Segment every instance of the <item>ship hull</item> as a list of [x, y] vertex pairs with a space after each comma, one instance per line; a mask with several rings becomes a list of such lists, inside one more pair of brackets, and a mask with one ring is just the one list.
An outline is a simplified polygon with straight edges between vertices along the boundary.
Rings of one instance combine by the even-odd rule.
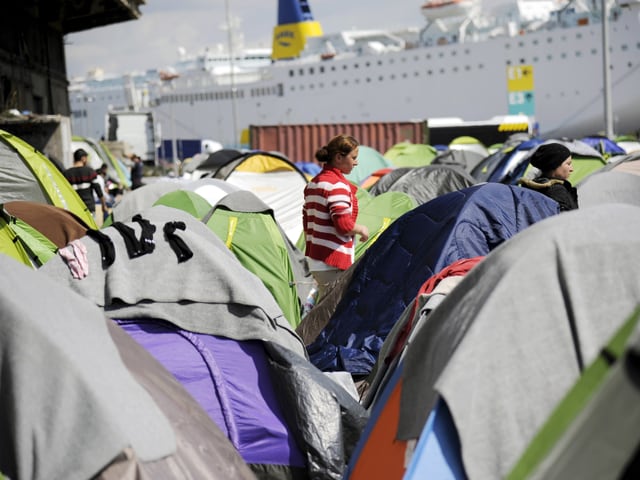
[[[213, 138], [227, 145], [238, 145], [241, 133], [251, 125], [404, 121], [443, 117], [459, 117], [466, 121], [486, 120], [494, 116], [523, 113], [534, 116], [542, 137], [578, 137], [606, 131], [605, 114], [601, 24], [534, 32], [511, 38], [500, 37], [480, 42], [421, 47], [398, 52], [313, 62], [293, 61], [276, 62], [263, 72], [265, 79], [252, 83], [218, 86], [213, 82], [164, 84], [156, 93], [155, 118], [162, 123], [165, 138]], [[614, 131], [619, 134], [636, 132], [640, 127], [640, 46], [638, 10], [625, 10], [610, 26], [610, 50], [613, 122]], [[526, 111], [519, 112], [512, 101], [514, 92], [509, 82], [508, 70], [526, 66], [533, 72], [532, 90], [527, 91]], [[236, 93], [234, 99], [230, 93], [233, 87]]]

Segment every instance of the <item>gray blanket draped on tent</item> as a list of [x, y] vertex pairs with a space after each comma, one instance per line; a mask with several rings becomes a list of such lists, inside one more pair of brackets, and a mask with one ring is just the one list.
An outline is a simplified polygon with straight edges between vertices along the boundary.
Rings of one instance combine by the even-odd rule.
[[556, 404], [596, 355], [602, 346], [640, 301], [640, 207], [620, 204], [610, 204], [564, 213], [544, 220], [528, 228], [488, 255], [428, 317], [407, 352], [398, 436], [405, 439], [418, 437], [430, 410], [440, 394], [450, 409], [460, 437], [465, 470], [469, 478], [503, 478]]
[[[63, 282], [82, 295], [105, 309], [109, 317], [122, 319], [147, 317], [165, 320], [189, 331], [220, 335], [238, 340], [265, 339], [282, 345], [301, 355], [306, 356], [302, 341], [289, 325], [276, 302], [259, 278], [243, 267], [218, 237], [203, 224], [185, 212], [165, 206], [156, 206], [140, 213], [156, 227], [154, 252], [130, 259], [124, 239], [112, 226], [100, 231], [110, 237], [115, 248], [115, 261], [107, 270], [102, 270], [100, 246], [88, 236], [80, 240], [86, 246], [89, 265], [88, 275], [81, 279], [73, 279], [66, 263], [59, 257], [53, 258], [42, 267], [41, 271]], [[176, 255], [165, 238], [162, 229], [166, 222], [184, 221], [186, 229], [175, 231], [193, 253], [193, 258], [179, 264]], [[134, 229], [137, 238], [142, 232], [136, 221], [125, 224]], [[237, 322], [238, 316], [247, 321]]]

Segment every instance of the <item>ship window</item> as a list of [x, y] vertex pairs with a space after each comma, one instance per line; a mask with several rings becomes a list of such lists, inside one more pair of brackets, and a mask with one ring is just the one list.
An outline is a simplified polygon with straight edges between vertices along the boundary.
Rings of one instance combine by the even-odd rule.
[[347, 64], [344, 64], [342, 68], [344, 69], [342, 70], [347, 70], [348, 67]]
[[304, 91], [305, 90], [305, 86], [304, 85], [300, 85], [300, 88], [299, 86], [300, 91]]
[[309, 69], [309, 74], [313, 75], [314, 73], [314, 69], [315, 68], [311, 67]]
[[458, 67], [456, 66], [453, 67], [453, 72], [457, 72], [456, 73], [458, 72]]
[[582, 34], [581, 33], [577, 33], [576, 36], [577, 39], [581, 39], [582, 38]]
[[550, 37], [547, 38], [547, 43], [552, 43], [553, 41], [554, 40]]
[[357, 84], [361, 83], [360, 82], [360, 79], [358, 78], [357, 78], [353, 81]]
[[395, 80], [395, 78], [396, 78], [394, 74], [391, 74], [390, 77], [391, 80]]
[[368, 83], [372, 82], [371, 81], [371, 80], [368, 76], [366, 79], [367, 84]]
[[289, 70], [289, 76], [292, 77], [295, 75], [293, 70]]
[[419, 58], [417, 55], [413, 57], [414, 59], [414, 61], [418, 61], [419, 59]]
[[301, 67], [301, 69], [299, 69], [299, 75], [304, 75], [304, 71]]
[[576, 51], [576, 57], [580, 57], [582, 53], [581, 51]]
[[355, 69], [358, 69], [359, 68], [359, 64], [357, 63], [355, 63], [354, 66]]
[[471, 69], [472, 68], [468, 65], [465, 66], [465, 71], [470, 71]]
[[393, 64], [394, 63], [394, 59], [392, 58], [389, 59], [389, 64]]
[[434, 74], [433, 73], [433, 72], [430, 68], [428, 71], [427, 69], [427, 74], [430, 75]]
[[625, 44], [624, 43], [621, 47], [622, 52], [623, 51], [627, 51], [628, 50], [628, 46]]
[[464, 52], [464, 53], [468, 55], [469, 53], [470, 55], [470, 51], [469, 49], [465, 49]]
[[405, 72], [401, 75], [403, 76], [401, 77], [406, 79], [407, 77], [407, 73]]
[[457, 55], [457, 51], [455, 50], [454, 49], [451, 53], [452, 56], [456, 56]]
[[484, 68], [484, 64], [480, 63], [478, 66], [479, 69], [483, 69]]
[[505, 48], [510, 49], [511, 47], [512, 46], [508, 43], [506, 43], [505, 46]]
[[507, 60], [506, 63], [509, 67], [511, 65], [511, 61], [509, 60]]
[[440, 71], [441, 74], [444, 74], [445, 73], [445, 69], [443, 68], [441, 68]]
[[337, 81], [334, 80], [332, 83], [332, 86], [336, 87], [337, 85]]
[[521, 64], [525, 64], [526, 62], [527, 61], [523, 58], [521, 58], [520, 61]]
[[380, 60], [378, 60], [377, 63], [380, 67], [382, 65], [382, 61]]
[[277, 88], [277, 92], [278, 96], [283, 96], [283, 86], [282, 84], [278, 84]]
[[539, 43], [537, 39], [534, 39], [532, 42], [533, 45], [538, 45], [538, 43]]
[[325, 70], [324, 66], [320, 66], [319, 68], [319, 72], [322, 73], [326, 72], [325, 71]]
[[365, 64], [366, 67], [370, 67], [370, 62], [367, 61]]
[[561, 55], [561, 59], [562, 57], [563, 59], [566, 58], [567, 54], [566, 56], [566, 53], [563, 52]]
[[549, 54], [547, 56], [547, 60], [550, 61], [553, 59], [553, 56]]
[[381, 83], [384, 79], [384, 78], [383, 76], [379, 76], [378, 79]]
[[536, 63], [539, 61], [539, 58], [536, 56], [533, 57], [533, 62]]
[[348, 85], [349, 83], [349, 82], [346, 78], [343, 82], [344, 85]]
[[591, 50], [591, 54], [594, 55], [596, 55], [598, 53], [597, 50], [598, 49], [592, 48]]
[[295, 86], [291, 86], [290, 90], [293, 91], [295, 91]]
[[404, 57], [402, 57], [401, 60], [404, 64], [406, 62], [406, 58]]
[[427, 60], [430, 60], [431, 58], [431, 54], [427, 54], [426, 57]]
[[335, 72], [336, 71], [336, 67], [335, 66], [331, 66], [331, 71]]
[[523, 41], [519, 41], [518, 44], [519, 47], [524, 47], [524, 43]]
[[444, 54], [443, 52], [440, 52], [438, 56], [441, 58], [443, 58]]

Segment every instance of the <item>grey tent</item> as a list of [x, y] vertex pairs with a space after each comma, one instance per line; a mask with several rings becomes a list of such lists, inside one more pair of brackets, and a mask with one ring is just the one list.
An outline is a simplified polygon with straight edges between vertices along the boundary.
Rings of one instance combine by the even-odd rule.
[[608, 204], [564, 213], [536, 223], [494, 250], [463, 279], [424, 322], [406, 351], [404, 367], [398, 439], [418, 438], [428, 414], [441, 397], [449, 406], [460, 440], [464, 467], [469, 478], [503, 478], [555, 406], [608, 339], [640, 301], [640, 257], [637, 253], [640, 234], [640, 207], [620, 204]]
[[476, 180], [468, 173], [461, 168], [448, 165], [429, 165], [422, 167], [406, 167], [398, 168], [385, 175], [371, 187], [370, 192], [373, 196], [389, 191], [397, 191], [405, 193], [413, 197], [419, 206], [443, 194], [469, 187], [475, 184]]
[[[0, 295], [3, 307], [0, 314], [0, 472], [12, 478], [48, 479], [127, 478], [252, 478], [251, 472], [222, 433], [182, 387], [146, 352], [107, 319], [99, 308], [61, 284], [3, 255], [0, 264], [4, 274], [0, 280]], [[128, 469], [139, 476], [123, 477]]]

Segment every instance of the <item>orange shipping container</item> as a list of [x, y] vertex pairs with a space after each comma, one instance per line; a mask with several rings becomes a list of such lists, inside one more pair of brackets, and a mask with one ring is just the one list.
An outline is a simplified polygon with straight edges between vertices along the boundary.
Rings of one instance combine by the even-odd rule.
[[293, 162], [313, 160], [315, 153], [321, 146], [326, 145], [333, 136], [345, 133], [353, 136], [362, 144], [375, 149], [383, 154], [395, 144], [405, 141], [413, 143], [425, 143], [428, 133], [427, 121], [417, 121], [413, 122], [387, 122], [316, 124], [262, 125], [253, 125], [249, 126], [250, 148], [258, 150], [280, 152]]

